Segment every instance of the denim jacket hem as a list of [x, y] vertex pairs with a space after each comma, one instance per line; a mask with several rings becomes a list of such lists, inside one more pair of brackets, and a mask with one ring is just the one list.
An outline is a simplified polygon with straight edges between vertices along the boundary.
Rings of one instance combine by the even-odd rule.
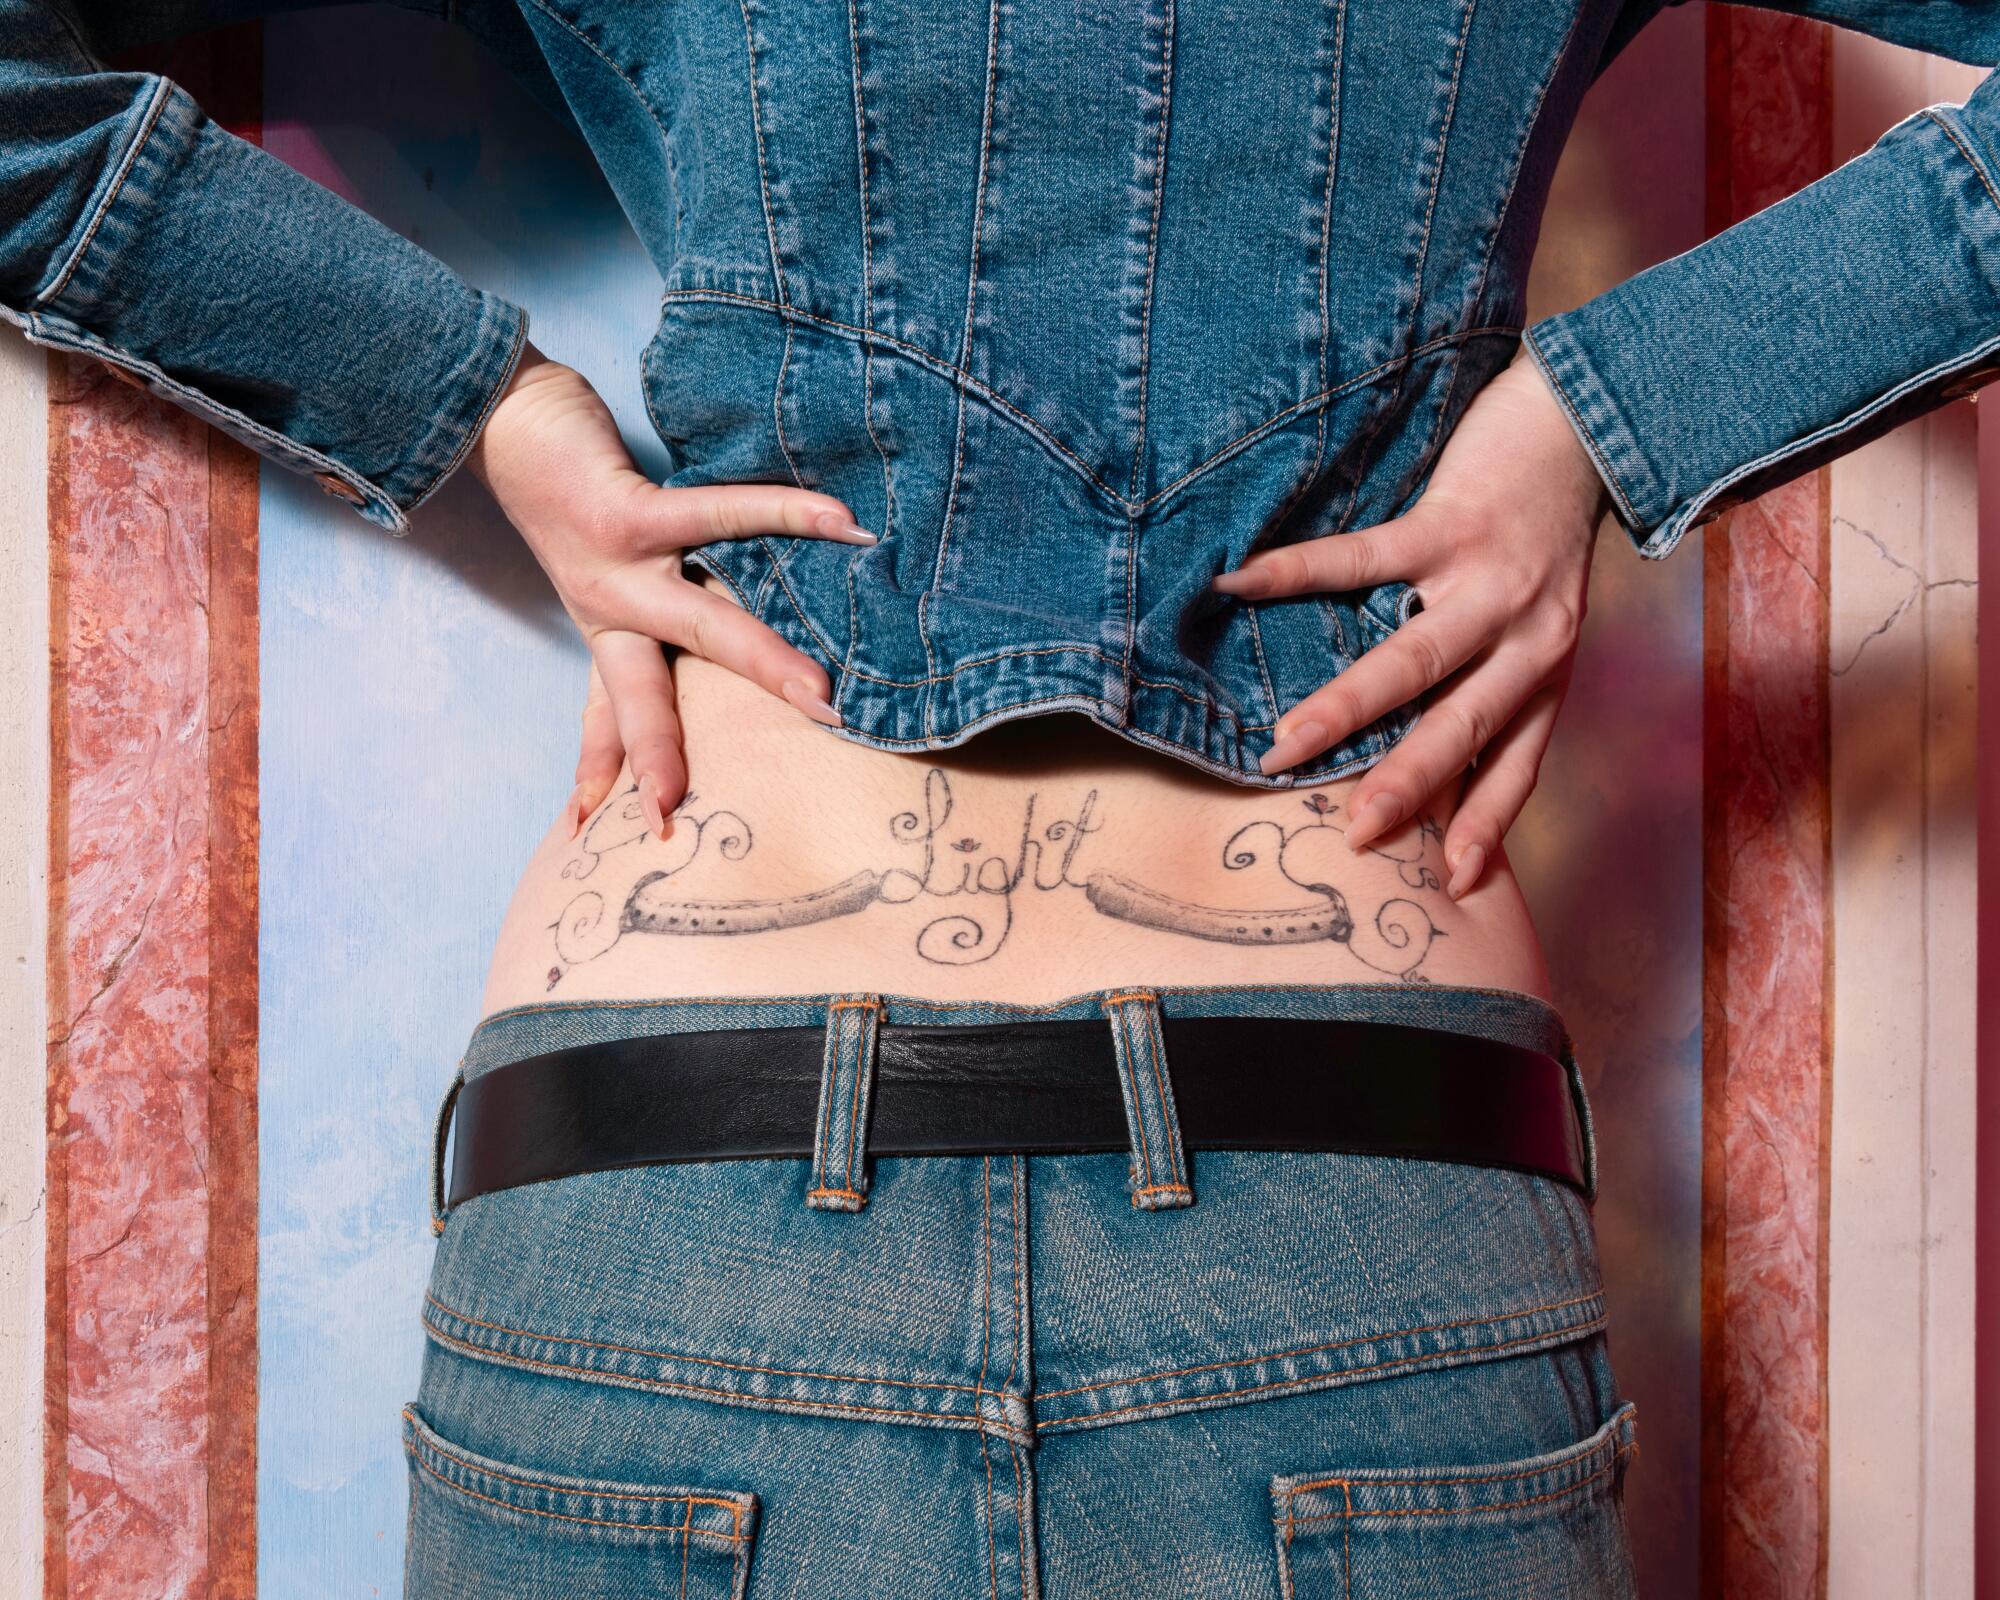
[[[1305, 764], [1271, 775], [1259, 770], [1258, 758], [1271, 742], [1269, 721], [1252, 721], [1255, 710], [1190, 663], [1159, 657], [1129, 664], [1120, 652], [1082, 644], [1027, 645], [959, 662], [919, 683], [885, 679], [842, 657], [790, 599], [772, 599], [769, 591], [787, 586], [761, 581], [753, 592], [743, 581], [754, 568], [744, 546], [710, 545], [688, 550], [683, 559], [720, 579], [741, 604], [826, 668], [834, 684], [834, 703], [844, 719], [834, 735], [871, 748], [900, 752], [955, 749], [986, 728], [1019, 718], [1074, 711], [1134, 744], [1171, 756], [1237, 785], [1274, 790], [1309, 787], [1356, 775], [1378, 761], [1415, 726], [1421, 712], [1411, 705], [1396, 709]], [[1416, 590], [1401, 585], [1388, 620], [1363, 611], [1363, 639], [1377, 643], [1409, 618], [1418, 605]], [[841, 547], [814, 547], [814, 555], [852, 563], [862, 557]]]

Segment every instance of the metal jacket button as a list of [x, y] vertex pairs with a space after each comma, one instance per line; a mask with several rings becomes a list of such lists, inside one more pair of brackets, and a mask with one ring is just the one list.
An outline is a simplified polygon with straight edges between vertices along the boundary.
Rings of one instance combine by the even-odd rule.
[[324, 492], [339, 497], [358, 507], [365, 504], [365, 497], [348, 483], [334, 475], [329, 473], [319, 473], [314, 475], [315, 480]]
[[1948, 401], [1964, 397], [2000, 376], [2000, 366], [1990, 366], [1976, 369], [1959, 377], [1942, 389], [1941, 399]]

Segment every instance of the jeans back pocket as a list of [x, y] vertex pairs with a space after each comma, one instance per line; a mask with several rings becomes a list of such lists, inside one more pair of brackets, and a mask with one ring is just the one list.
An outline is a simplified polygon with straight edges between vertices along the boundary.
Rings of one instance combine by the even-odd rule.
[[1634, 1590], [1622, 1504], [1623, 1474], [1636, 1447], [1636, 1407], [1627, 1401], [1590, 1437], [1555, 1452], [1514, 1462], [1481, 1466], [1328, 1470], [1275, 1477], [1271, 1486], [1284, 1600], [1589, 1600], [1631, 1600]]
[[523, 1469], [474, 1454], [438, 1436], [411, 1406], [403, 1411], [405, 1449], [410, 1462], [410, 1505], [404, 1600], [634, 1600], [670, 1596], [699, 1600], [741, 1600], [746, 1588], [759, 1501], [753, 1493], [582, 1479]]

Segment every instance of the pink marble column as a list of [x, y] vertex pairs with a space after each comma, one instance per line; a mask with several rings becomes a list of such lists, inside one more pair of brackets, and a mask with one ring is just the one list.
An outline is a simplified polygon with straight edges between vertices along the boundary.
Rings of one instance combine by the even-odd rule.
[[[1830, 1100], [1829, 963], [1828, 476], [1820, 470], [1711, 523], [1705, 541], [1705, 753], [1702, 1592], [1738, 1600], [1802, 1600], [1824, 1593], [1826, 1534], [1826, 1131]], [[1832, 165], [1827, 32], [1821, 24], [1715, 6], [1709, 18], [1709, 224], [1716, 231], [1820, 177]]]
[[[255, 1579], [256, 465], [244, 450], [88, 360], [53, 358], [50, 426], [51, 698], [46, 1594], [79, 1600], [251, 1595]], [[179, 53], [165, 69], [183, 81], [212, 83], [216, 110], [256, 100], [256, 38], [215, 35]]]

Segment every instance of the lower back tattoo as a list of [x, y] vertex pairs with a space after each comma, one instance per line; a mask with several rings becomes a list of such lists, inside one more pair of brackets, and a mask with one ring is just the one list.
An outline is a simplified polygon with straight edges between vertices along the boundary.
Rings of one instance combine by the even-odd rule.
[[[673, 881], [698, 860], [741, 861], [754, 848], [751, 826], [733, 810], [696, 811], [692, 793], [675, 810], [670, 838], [647, 845], [644, 857], [654, 864], [633, 882], [620, 903], [595, 886], [579, 890], [552, 925], [556, 961], [547, 974], [550, 990], [576, 965], [594, 961], [629, 936], [745, 936], [861, 915], [879, 904], [941, 903], [914, 938], [914, 953], [932, 964], [962, 966], [992, 960], [1008, 942], [1019, 894], [1075, 894], [1104, 917], [1171, 935], [1242, 945], [1330, 943], [1370, 971], [1411, 982], [1429, 982], [1421, 968], [1435, 940], [1445, 937], [1422, 902], [1401, 896], [1386, 899], [1360, 923], [1335, 879], [1352, 861], [1336, 805], [1321, 792], [1304, 795], [1305, 821], [1258, 820], [1238, 828], [1221, 847], [1224, 869], [1258, 876], [1280, 904], [1249, 907], [1205, 904], [1168, 894], [1112, 870], [1085, 870], [1078, 857], [1104, 826], [1094, 788], [1067, 815], [1038, 824], [1036, 792], [1024, 800], [1018, 833], [1004, 849], [988, 850], [979, 839], [950, 830], [954, 798], [944, 770], [933, 767], [926, 774], [919, 808], [892, 816], [882, 864], [808, 892], [768, 898], [690, 898]], [[561, 876], [579, 881], [595, 878], [607, 857], [647, 840], [647, 829], [635, 785], [605, 803], [583, 830]], [[1395, 864], [1400, 882], [1415, 893], [1438, 894], [1442, 829], [1425, 813], [1416, 828], [1364, 851]]]

